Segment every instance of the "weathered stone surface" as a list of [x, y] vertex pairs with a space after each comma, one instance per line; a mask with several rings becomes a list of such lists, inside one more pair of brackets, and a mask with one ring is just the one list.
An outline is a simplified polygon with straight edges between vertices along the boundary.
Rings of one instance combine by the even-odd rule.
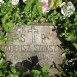
[[38, 25], [26, 25], [19, 27], [15, 27], [11, 33], [9, 34], [10, 40], [9, 44], [7, 45], [9, 46], [3, 46], [3, 50], [4, 50], [7, 56], [7, 60], [9, 60], [15, 64], [18, 62], [22, 62], [23, 60], [27, 60], [29, 58], [33, 56], [37, 56], [39, 60], [39, 64], [43, 66], [46, 65], [50, 65], [54, 62], [53, 61], [57, 64], [61, 64], [62, 62], [62, 57], [61, 55], [63, 51], [63, 49], [61, 49], [61, 45], [60, 47], [61, 42], [57, 36], [57, 35], [56, 31], [52, 30], [54, 29], [54, 25], [53, 27], [52, 24], [40, 24], [42, 25], [36, 24]]

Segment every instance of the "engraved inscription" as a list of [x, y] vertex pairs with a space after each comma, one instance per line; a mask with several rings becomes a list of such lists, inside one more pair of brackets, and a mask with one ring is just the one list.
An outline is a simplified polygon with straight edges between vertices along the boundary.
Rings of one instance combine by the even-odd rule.
[[[55, 49], [57, 49], [57, 46], [56, 45], [53, 46], [53, 45], [33, 45], [32, 47], [31, 45], [10, 45], [10, 46], [5, 46], [3, 47], [4, 51], [6, 51], [6, 52], [19, 52], [19, 51], [21, 52], [24, 51], [25, 52], [33, 51], [33, 52], [56, 52], [56, 50]], [[31, 50], [31, 48], [33, 49]], [[32, 48], [33, 47], [33, 48]]]
[[19, 28], [13, 30], [13, 32], [12, 32], [13, 34], [10, 34], [9, 37], [11, 39], [18, 37], [19, 41], [10, 41], [8, 45], [7, 46], [3, 46], [3, 50], [4, 50], [7, 56], [7, 60], [9, 60], [13, 62], [13, 64], [17, 64], [15, 63], [25, 60], [30, 57], [35, 56], [37, 56], [39, 60], [39, 63], [42, 65], [50, 65], [54, 62], [53, 61], [57, 63], [58, 64], [62, 62], [62, 56], [61, 58], [62, 51], [63, 50], [58, 47], [59, 45], [60, 47], [61, 41], [58, 39], [56, 31], [53, 32], [53, 26], [47, 26], [49, 25], [45, 26], [42, 26], [36, 25], [34, 26], [23, 26]]

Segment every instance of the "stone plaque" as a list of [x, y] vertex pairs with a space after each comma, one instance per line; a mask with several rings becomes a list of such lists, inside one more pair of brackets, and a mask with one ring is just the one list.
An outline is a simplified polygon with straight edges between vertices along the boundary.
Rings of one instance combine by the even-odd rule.
[[44, 66], [45, 65], [50, 65], [54, 62], [53, 61], [57, 64], [61, 64], [62, 62], [62, 56], [61, 56], [63, 49], [62, 51], [61, 45], [60, 47], [61, 42], [57, 36], [57, 32], [54, 30], [54, 26], [51, 25], [53, 24], [40, 24], [42, 25], [37, 24], [35, 25], [26, 25], [19, 27], [15, 27], [11, 33], [10, 31], [9, 37], [10, 41], [8, 45], [3, 46], [3, 50], [4, 50], [7, 56], [7, 60], [11, 61], [11, 63], [12, 61], [14, 65], [15, 64], [19, 62], [23, 62], [21, 61], [26, 60], [29, 58], [33, 56], [37, 56], [39, 61], [38, 64], [39, 62], [39, 64]]

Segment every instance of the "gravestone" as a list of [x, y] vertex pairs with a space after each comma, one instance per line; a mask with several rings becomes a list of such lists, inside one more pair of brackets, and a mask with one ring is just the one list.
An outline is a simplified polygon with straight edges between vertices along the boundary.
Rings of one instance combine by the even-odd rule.
[[33, 56], [37, 56], [39, 60], [38, 64], [39, 63], [42, 66], [46, 65], [50, 65], [53, 64], [53, 60], [56, 64], [61, 64], [63, 59], [61, 55], [63, 51], [63, 50], [60, 45], [61, 43], [61, 42], [57, 36], [57, 32], [54, 29], [56, 28], [51, 24], [37, 24], [33, 25], [25, 25], [18, 27], [16, 27], [10, 32], [9, 37], [10, 41], [8, 45], [3, 46], [3, 49], [6, 54], [7, 58], [6, 56], [6, 60], [7, 60], [11, 61], [14, 65], [18, 62], [22, 62], [23, 60], [27, 60], [29, 58]]

